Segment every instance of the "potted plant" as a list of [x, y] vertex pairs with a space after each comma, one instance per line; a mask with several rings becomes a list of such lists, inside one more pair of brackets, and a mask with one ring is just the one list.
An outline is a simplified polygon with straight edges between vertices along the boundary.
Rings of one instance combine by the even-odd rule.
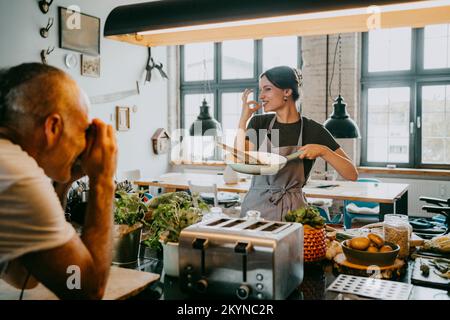
[[208, 206], [202, 201], [197, 198], [198, 207], [194, 207], [194, 199], [186, 192], [174, 192], [164, 194], [151, 200], [149, 206], [149, 213], [146, 217], [149, 227], [149, 237], [143, 242], [148, 246], [152, 248], [160, 248], [162, 245], [163, 253], [163, 265], [165, 273], [172, 276], [178, 276], [178, 242], [181, 231], [188, 226], [201, 221], [203, 210], [207, 210]]
[[131, 193], [122, 189], [116, 190], [116, 197], [114, 201], [114, 225], [113, 248], [113, 264], [128, 264], [135, 263], [137, 260], [141, 238], [142, 229], [144, 221], [143, 219], [148, 210], [148, 208], [143, 199], [142, 192], [133, 192]]
[[325, 257], [326, 251], [326, 243], [325, 220], [320, 214], [317, 208], [312, 206], [307, 206], [302, 208], [288, 212], [285, 217], [285, 220], [289, 222], [295, 222], [303, 224], [304, 232], [304, 262], [313, 262], [321, 260]]

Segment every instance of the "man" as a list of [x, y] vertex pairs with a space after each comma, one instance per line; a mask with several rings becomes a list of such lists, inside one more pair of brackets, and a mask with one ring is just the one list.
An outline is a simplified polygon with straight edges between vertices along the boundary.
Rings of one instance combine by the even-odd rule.
[[[32, 287], [34, 277], [61, 298], [99, 299], [103, 296], [111, 263], [112, 229], [112, 206], [115, 188], [113, 178], [116, 166], [117, 147], [113, 128], [98, 119], [88, 120], [88, 100], [72, 78], [57, 68], [36, 63], [26, 63], [0, 72], [0, 277], [19, 288]], [[89, 200], [82, 235], [78, 236], [74, 229], [64, 218], [64, 211], [58, 198], [63, 199], [69, 185], [84, 174], [88, 175], [90, 187]], [[70, 286], [68, 278], [79, 271], [81, 286]], [[56, 183], [54, 188], [50, 179]]]

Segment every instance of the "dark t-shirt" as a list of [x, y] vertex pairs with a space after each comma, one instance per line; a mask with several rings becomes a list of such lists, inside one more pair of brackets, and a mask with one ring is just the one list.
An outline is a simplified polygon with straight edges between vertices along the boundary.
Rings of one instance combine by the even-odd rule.
[[[316, 121], [303, 117], [302, 116], [304, 128], [302, 145], [311, 144], [318, 144], [326, 146], [334, 151], [341, 147], [336, 141], [329, 131]], [[252, 129], [257, 131], [247, 131], [247, 137], [253, 144], [259, 148], [262, 143], [264, 138], [267, 134], [266, 130], [268, 129], [271, 121], [276, 114], [265, 114], [261, 115], [256, 115], [252, 117], [247, 126], [247, 130]], [[297, 122], [287, 124], [275, 122], [272, 130], [278, 129], [280, 147], [297, 145], [301, 127], [301, 120]], [[304, 168], [306, 180], [308, 178], [315, 161], [313, 160], [304, 159]], [[272, 134], [274, 137], [272, 144], [277, 147], [276, 135]], [[271, 134], [267, 135], [271, 139]]]

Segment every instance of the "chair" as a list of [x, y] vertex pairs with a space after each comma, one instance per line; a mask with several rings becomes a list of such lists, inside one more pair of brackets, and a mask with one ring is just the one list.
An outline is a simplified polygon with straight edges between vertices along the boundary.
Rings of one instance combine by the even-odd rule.
[[[219, 206], [218, 201], [218, 195], [217, 186], [216, 184], [208, 185], [194, 185], [190, 180], [188, 181], [189, 189], [192, 195], [197, 194], [201, 197], [202, 193], [208, 193], [213, 195], [214, 199], [214, 207], [218, 207]], [[193, 200], [195, 206], [198, 207], [198, 203], [196, 199]]]
[[[345, 229], [350, 229], [352, 226], [352, 219], [357, 218], [376, 218], [379, 222], [379, 217], [380, 207], [378, 203], [366, 202], [345, 200], [343, 209], [344, 213], [344, 225]], [[361, 178], [356, 181], [361, 182], [380, 183], [381, 181], [377, 179], [371, 178]]]
[[[433, 224], [431, 222], [431, 227], [436, 229], [437, 226], [442, 225], [445, 227], [445, 234], [449, 233], [450, 215], [450, 198], [446, 199], [435, 198], [422, 196], [418, 199], [421, 201], [426, 201], [427, 205], [422, 206], [422, 210], [424, 210], [429, 213], [433, 213], [437, 214], [432, 217]], [[417, 229], [420, 231], [424, 231], [416, 224], [415, 226], [412, 220], [410, 223], [416, 228], [413, 229]]]
[[136, 186], [133, 182], [140, 179], [141, 177], [141, 172], [139, 169], [135, 169], [135, 170], [124, 171], [119, 174], [119, 181], [127, 181], [131, 184], [134, 191], [138, 190], [139, 188], [137, 184]]
[[131, 182], [138, 180], [141, 178], [141, 171], [138, 169], [134, 169], [136, 170], [131, 170], [122, 172], [120, 175], [120, 179], [123, 180], [127, 180]]

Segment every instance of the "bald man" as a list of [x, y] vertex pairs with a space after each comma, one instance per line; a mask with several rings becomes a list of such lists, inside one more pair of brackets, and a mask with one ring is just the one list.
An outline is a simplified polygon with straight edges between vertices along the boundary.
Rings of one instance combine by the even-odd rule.
[[[90, 299], [99, 299], [103, 296], [111, 263], [112, 229], [112, 207], [115, 187], [113, 178], [116, 166], [117, 148], [113, 128], [98, 119], [88, 122], [88, 99], [72, 78], [57, 68], [36, 63], [27, 63], [0, 71], [0, 277], [18, 288], [31, 288], [39, 281], [61, 298]], [[73, 227], [65, 221], [63, 208], [59, 200], [64, 198], [69, 185], [83, 175], [88, 175], [90, 187], [89, 199], [82, 236], [78, 236]], [[80, 277], [76, 280], [70, 281], [71, 276]]]

